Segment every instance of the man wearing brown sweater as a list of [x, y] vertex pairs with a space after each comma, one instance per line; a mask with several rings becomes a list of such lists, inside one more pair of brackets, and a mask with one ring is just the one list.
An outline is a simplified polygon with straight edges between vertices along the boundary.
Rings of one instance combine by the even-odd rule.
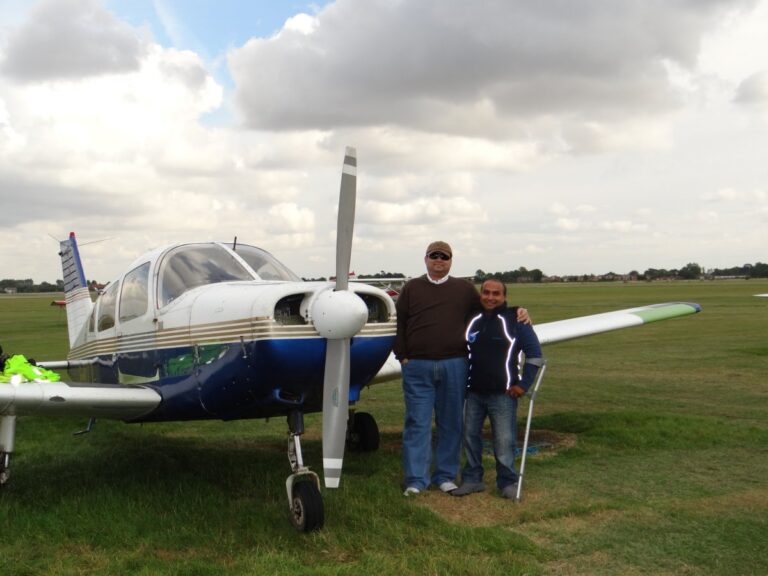
[[[406, 414], [403, 433], [403, 459], [405, 496], [417, 494], [432, 484], [449, 493], [457, 487], [454, 481], [458, 473], [462, 435], [463, 404], [467, 382], [467, 350], [463, 332], [469, 318], [480, 310], [479, 296], [474, 286], [467, 281], [449, 276], [452, 260], [452, 249], [446, 242], [436, 241], [429, 245], [424, 259], [428, 274], [407, 282], [397, 300], [397, 332], [394, 348], [395, 357], [401, 362]], [[435, 466], [430, 476], [432, 460], [431, 433], [433, 410], [436, 424]], [[520, 320], [528, 321], [526, 310], [520, 309]]]

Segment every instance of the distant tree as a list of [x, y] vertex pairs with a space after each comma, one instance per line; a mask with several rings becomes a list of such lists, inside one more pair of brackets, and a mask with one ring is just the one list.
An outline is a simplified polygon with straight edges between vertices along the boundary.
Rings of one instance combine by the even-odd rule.
[[377, 273], [373, 274], [361, 274], [357, 275], [358, 278], [363, 279], [369, 278], [386, 277], [403, 278], [407, 277], [402, 273], [393, 272], [389, 272], [382, 270]]
[[684, 279], [696, 279], [700, 278], [702, 274], [702, 270], [699, 264], [695, 263], [688, 263], [682, 268], [678, 272], [677, 277]]
[[753, 267], [751, 272], [751, 276], [754, 277], [764, 278], [768, 278], [768, 264], [766, 263], [757, 262]]
[[51, 284], [45, 281], [35, 287], [35, 292], [56, 292], [61, 290], [58, 285]]

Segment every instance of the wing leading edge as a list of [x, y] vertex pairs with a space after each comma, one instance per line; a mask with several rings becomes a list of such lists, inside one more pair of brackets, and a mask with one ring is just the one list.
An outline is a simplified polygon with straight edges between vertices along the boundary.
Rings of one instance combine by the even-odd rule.
[[535, 331], [539, 338], [541, 344], [549, 344], [614, 330], [636, 326], [697, 313], [701, 311], [701, 306], [694, 303], [674, 302], [650, 305], [546, 323], [534, 326]]

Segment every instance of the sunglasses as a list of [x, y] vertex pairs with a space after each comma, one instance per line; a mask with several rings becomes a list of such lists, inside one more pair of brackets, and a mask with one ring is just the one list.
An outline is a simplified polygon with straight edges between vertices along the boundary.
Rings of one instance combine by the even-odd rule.
[[432, 260], [435, 260], [440, 259], [444, 261], [447, 261], [451, 259], [451, 256], [441, 252], [433, 252], [428, 254], [428, 258]]

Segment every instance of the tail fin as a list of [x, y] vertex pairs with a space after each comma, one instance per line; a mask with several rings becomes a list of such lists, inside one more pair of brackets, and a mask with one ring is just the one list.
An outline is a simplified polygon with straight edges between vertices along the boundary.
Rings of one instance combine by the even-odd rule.
[[70, 348], [72, 347], [86, 323], [93, 308], [93, 304], [87, 286], [74, 232], [71, 232], [68, 239], [60, 242], [60, 250], [59, 254], [61, 258], [66, 305], [69, 339]]

